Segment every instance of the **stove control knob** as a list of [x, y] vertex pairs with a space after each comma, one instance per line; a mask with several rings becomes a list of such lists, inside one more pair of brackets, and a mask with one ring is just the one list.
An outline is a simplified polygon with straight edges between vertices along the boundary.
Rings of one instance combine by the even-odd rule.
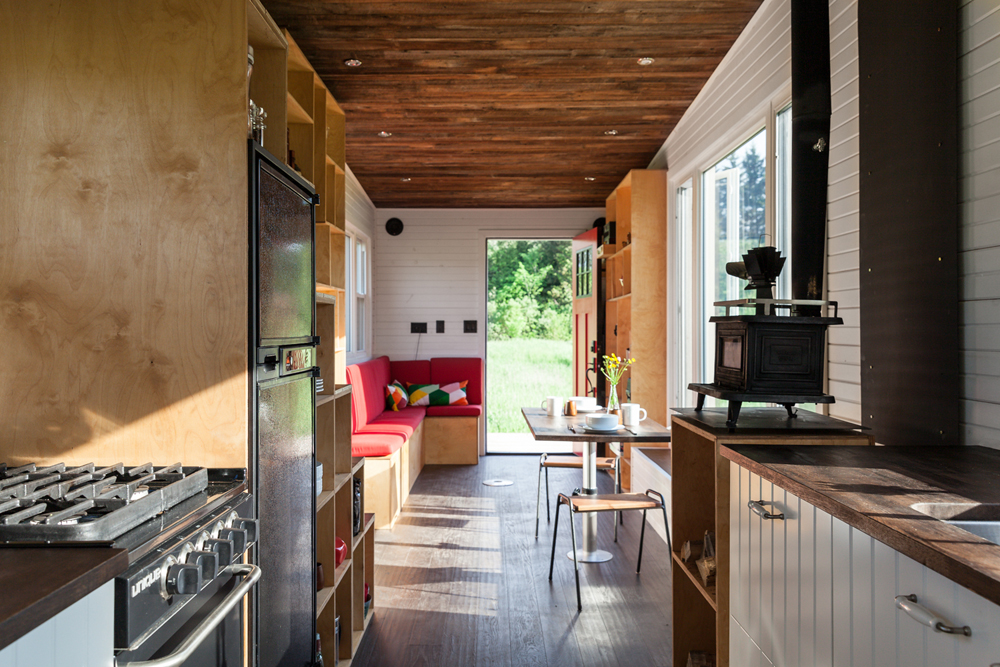
[[200, 570], [203, 583], [204, 582], [210, 581], [216, 577], [218, 572], [219, 556], [215, 551], [193, 551], [187, 554], [187, 564], [196, 565]]
[[204, 541], [204, 549], [218, 554], [218, 562], [220, 568], [228, 566], [233, 562], [234, 550], [232, 541], [225, 539], [208, 539]]
[[220, 538], [232, 541], [234, 548], [234, 555], [237, 556], [241, 555], [245, 551], [247, 544], [247, 531], [238, 529], [227, 528], [220, 531]]
[[202, 582], [201, 570], [197, 565], [181, 564], [176, 564], [167, 568], [165, 579], [165, 586], [166, 598], [175, 595], [189, 595], [198, 593], [201, 588]]
[[258, 539], [258, 521], [255, 519], [238, 519], [235, 523], [234, 527], [245, 531], [247, 535], [247, 540], [248, 544], [256, 542]]

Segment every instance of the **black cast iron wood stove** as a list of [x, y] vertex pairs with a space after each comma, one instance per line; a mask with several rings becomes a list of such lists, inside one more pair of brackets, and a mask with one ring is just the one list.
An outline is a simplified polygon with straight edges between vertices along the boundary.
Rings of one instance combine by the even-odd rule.
[[[844, 323], [837, 313], [837, 302], [798, 299], [780, 300], [773, 298], [773, 285], [786, 261], [773, 246], [752, 248], [744, 256], [744, 262], [728, 262], [726, 269], [729, 274], [748, 281], [747, 290], [756, 290], [756, 298], [715, 302], [714, 306], [726, 308], [726, 315], [711, 317], [709, 321], [716, 324], [715, 365], [715, 381], [711, 384], [691, 383], [688, 388], [698, 393], [697, 411], [704, 407], [705, 395], [728, 401], [727, 427], [735, 428], [743, 402], [766, 402], [784, 405], [790, 419], [794, 417], [793, 405], [803, 403], [834, 403], [835, 398], [823, 392], [826, 329], [830, 325]], [[810, 313], [829, 305], [835, 310], [832, 317], [800, 314], [807, 308]], [[755, 308], [754, 315], [730, 315], [731, 308]]]

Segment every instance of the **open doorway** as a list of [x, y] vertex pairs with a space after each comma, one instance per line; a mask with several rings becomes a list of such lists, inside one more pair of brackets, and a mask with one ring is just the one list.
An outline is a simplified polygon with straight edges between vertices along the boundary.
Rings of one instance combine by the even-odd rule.
[[539, 406], [547, 396], [559, 396], [564, 400], [573, 393], [571, 320], [573, 293], [572, 242], [568, 240], [490, 239], [487, 243], [487, 320], [486, 389], [487, 395], [486, 454], [513, 453], [570, 452], [572, 443], [535, 443], [521, 413], [521, 407]]

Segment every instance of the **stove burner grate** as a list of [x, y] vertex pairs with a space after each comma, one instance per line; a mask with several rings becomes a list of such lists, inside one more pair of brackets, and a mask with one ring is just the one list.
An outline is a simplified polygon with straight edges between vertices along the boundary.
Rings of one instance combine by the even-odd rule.
[[205, 490], [208, 484], [207, 469], [195, 467], [184, 468], [180, 463], [156, 468], [151, 462], [127, 469], [122, 463], [99, 468], [92, 463], [70, 468], [60, 464], [39, 468], [34, 463], [12, 468], [0, 463], [0, 541], [108, 541], [184, 500]]

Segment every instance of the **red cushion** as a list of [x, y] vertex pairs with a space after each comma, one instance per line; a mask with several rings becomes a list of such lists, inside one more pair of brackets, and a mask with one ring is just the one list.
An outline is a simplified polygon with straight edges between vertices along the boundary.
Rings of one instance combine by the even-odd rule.
[[374, 434], [385, 433], [402, 435], [406, 440], [410, 438], [424, 417], [426, 411], [424, 407], [407, 407], [400, 411], [386, 411], [366, 426], [361, 427], [358, 432], [364, 434]]
[[482, 405], [450, 405], [448, 406], [431, 406], [427, 408], [427, 416], [472, 416], [479, 417], [482, 413]]
[[400, 435], [392, 434], [354, 434], [351, 441], [352, 447], [352, 457], [370, 457], [387, 456], [400, 449], [406, 440]]
[[405, 383], [423, 384], [427, 384], [431, 383], [430, 376], [431, 361], [426, 360], [394, 361], [390, 361], [390, 369], [391, 381], [399, 380]]
[[467, 398], [470, 405], [481, 405], [483, 401], [483, 363], [480, 357], [445, 357], [445, 358], [431, 358], [431, 382], [442, 385], [454, 382], [468, 381], [467, 390]]
[[371, 422], [385, 410], [385, 388], [389, 383], [389, 361], [388, 357], [383, 356], [358, 364], [347, 366], [347, 378], [352, 387], [352, 419], [353, 431], [357, 432], [359, 427]]

